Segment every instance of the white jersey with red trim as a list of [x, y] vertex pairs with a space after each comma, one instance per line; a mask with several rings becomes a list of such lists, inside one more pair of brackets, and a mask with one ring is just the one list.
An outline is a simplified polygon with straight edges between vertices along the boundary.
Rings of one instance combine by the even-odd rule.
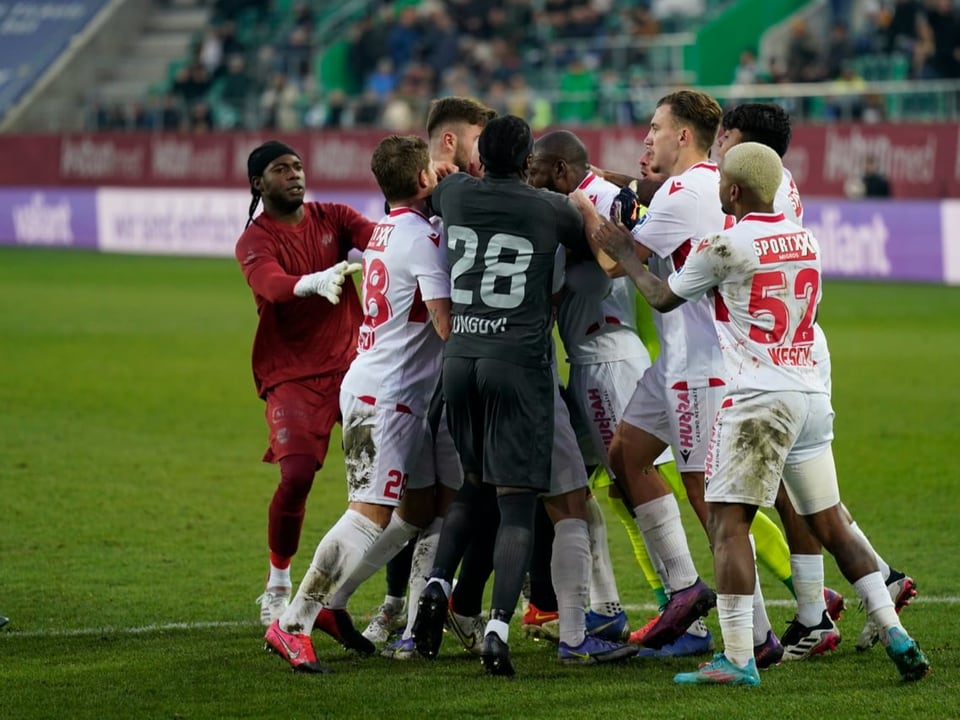
[[[566, 266], [566, 292], [557, 310], [557, 326], [569, 362], [576, 365], [616, 361], [636, 357], [648, 357], [648, 353], [636, 333], [635, 287], [628, 278], [610, 279], [593, 259]], [[589, 172], [577, 189], [585, 193], [603, 217], [609, 217], [611, 206], [620, 189], [615, 185]]]
[[774, 209], [784, 214], [785, 218], [803, 227], [803, 207], [798, 189], [789, 170], [784, 167], [782, 171], [783, 176], [774, 200]]
[[668, 283], [675, 294], [689, 300], [698, 300], [713, 288], [721, 301], [717, 305], [716, 330], [727, 371], [726, 381], [730, 391], [794, 391], [827, 393], [813, 360], [814, 321], [820, 296], [820, 248], [812, 234], [779, 214], [750, 213], [731, 229], [700, 240], [680, 270], [669, 277]]
[[[803, 207], [798, 188], [789, 170], [783, 167], [783, 177], [774, 200], [774, 211], [782, 212], [787, 219], [799, 225], [803, 226]], [[815, 337], [813, 351], [813, 356], [822, 380], [829, 391], [831, 387], [831, 365], [828, 345], [825, 334], [820, 325], [816, 321], [814, 325]]]
[[[719, 197], [719, 170], [714, 162], [699, 162], [679, 175], [669, 178], [656, 192], [647, 211], [633, 231], [635, 240], [653, 252], [648, 262], [651, 271], [664, 280], [683, 266], [693, 243], [732, 225], [735, 219], [723, 213]], [[654, 312], [654, 319], [660, 339], [664, 376], [668, 387], [701, 387], [722, 384], [723, 366], [714, 325], [714, 303], [709, 295], [687, 304], [667, 314]]]
[[425, 301], [450, 297], [450, 279], [442, 227], [438, 218], [433, 222], [410, 208], [396, 208], [379, 222], [362, 257], [363, 266], [362, 299], [364, 318], [359, 331], [357, 355], [344, 378], [342, 388], [368, 402], [397, 406], [419, 416], [425, 415], [441, 369], [443, 343], [430, 321]]

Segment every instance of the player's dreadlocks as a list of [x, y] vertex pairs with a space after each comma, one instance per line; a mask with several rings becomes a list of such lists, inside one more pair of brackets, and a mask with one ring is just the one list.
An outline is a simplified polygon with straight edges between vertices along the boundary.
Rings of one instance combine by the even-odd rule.
[[773, 103], [743, 103], [724, 113], [720, 126], [725, 130], [740, 130], [743, 141], [758, 142], [771, 148], [782, 158], [786, 153], [790, 143], [792, 132], [788, 113], [781, 107]]
[[261, 194], [254, 186], [254, 178], [262, 176], [267, 166], [277, 158], [289, 154], [300, 158], [300, 154], [290, 146], [278, 141], [272, 140], [264, 143], [253, 150], [248, 157], [247, 165], [248, 169], [248, 176], [252, 198], [249, 208], [246, 226], [247, 228], [253, 220], [254, 213], [261, 200]]
[[525, 170], [527, 160], [533, 149], [533, 137], [531, 129], [525, 120], [513, 115], [505, 115], [488, 121], [479, 138], [478, 147], [480, 158], [487, 173], [494, 175], [511, 175]]

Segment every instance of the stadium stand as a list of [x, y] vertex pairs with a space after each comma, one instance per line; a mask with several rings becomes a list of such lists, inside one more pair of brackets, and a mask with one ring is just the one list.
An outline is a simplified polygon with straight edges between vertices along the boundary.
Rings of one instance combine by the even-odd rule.
[[[143, 5], [138, 22], [96, 77], [97, 92], [87, 91], [75, 101], [80, 112], [38, 111], [19, 128], [114, 130], [306, 129], [379, 126], [396, 132], [420, 128], [429, 98], [447, 93], [478, 96], [500, 111], [525, 116], [533, 126], [642, 123], [648, 119], [657, 97], [669, 86], [696, 83], [727, 104], [748, 99], [778, 100], [799, 120], [955, 119], [958, 109], [956, 50], [960, 45], [957, 3], [946, 0], [919, 2], [836, 3], [825, 0], [593, 0], [403, 0], [387, 3], [370, 0], [88, 0], [90, 5]], [[927, 8], [911, 18], [901, 17], [904, 5]]]
[[81, 32], [106, 5], [108, 0], [84, 0], [80, 2], [44, 3], [13, 3], [0, 5], [0, 116], [6, 113], [41, 77], [68, 46], [74, 36]]

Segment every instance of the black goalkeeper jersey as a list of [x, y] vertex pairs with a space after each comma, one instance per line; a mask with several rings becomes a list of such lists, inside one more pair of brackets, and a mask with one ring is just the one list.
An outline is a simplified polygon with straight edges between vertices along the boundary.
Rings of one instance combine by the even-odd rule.
[[452, 333], [445, 346], [445, 357], [497, 358], [525, 366], [543, 366], [551, 360], [550, 334], [552, 323], [551, 295], [556, 252], [559, 244], [580, 248], [585, 244], [583, 218], [566, 196], [546, 190], [533, 188], [515, 176], [475, 178], [465, 173], [455, 173], [443, 179], [433, 193], [432, 205], [444, 222], [451, 279]]

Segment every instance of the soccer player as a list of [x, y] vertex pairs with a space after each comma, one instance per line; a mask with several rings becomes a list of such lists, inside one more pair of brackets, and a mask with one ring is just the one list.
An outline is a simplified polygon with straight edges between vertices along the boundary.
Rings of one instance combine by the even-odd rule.
[[[661, 568], [669, 599], [664, 611], [647, 628], [641, 643], [656, 650], [676, 641], [715, 604], [715, 593], [699, 578], [690, 554], [675, 497], [659, 475], [650, 471], [657, 457], [671, 445], [690, 503], [702, 514], [703, 479], [709, 430], [723, 391], [722, 364], [712, 323], [712, 307], [706, 299], [671, 316], [655, 315], [661, 344], [661, 354], [636, 387], [618, 425], [609, 451], [612, 470], [625, 483], [645, 545]], [[699, 91], [681, 90], [660, 98], [644, 144], [651, 150], [650, 170], [667, 174], [670, 179], [657, 190], [646, 213], [632, 230], [638, 259], [663, 277], [683, 265], [693, 239], [723, 227], [727, 221], [716, 193], [718, 170], [708, 157], [723, 111], [714, 99]], [[571, 196], [586, 219], [588, 239], [606, 222], [582, 190]], [[594, 247], [602, 267], [616, 273], [616, 264]]]
[[421, 138], [390, 136], [378, 143], [370, 165], [392, 211], [378, 223], [363, 256], [363, 320], [358, 339], [358, 354], [343, 380], [340, 399], [344, 427], [343, 440], [349, 503], [347, 510], [319, 543], [311, 564], [290, 606], [265, 634], [266, 645], [298, 670], [317, 673], [327, 671], [317, 660], [309, 635], [317, 619], [323, 629], [348, 646], [368, 653], [374, 646], [353, 628], [345, 608], [323, 609], [342, 583], [359, 568], [385, 529], [397, 528], [404, 541], [394, 544], [394, 553], [432, 519], [434, 483], [432, 462], [423, 467], [430, 435], [426, 414], [441, 364], [441, 344], [450, 331], [450, 285], [441, 230], [428, 219], [429, 197], [438, 182], [425, 142]]
[[584, 613], [590, 568], [589, 540], [585, 515], [586, 476], [564, 471], [551, 477], [555, 383], [551, 366], [552, 288], [557, 242], [569, 247], [584, 246], [582, 219], [564, 196], [530, 187], [523, 181], [534, 138], [524, 120], [508, 115], [490, 121], [479, 137], [479, 154], [486, 173], [481, 180], [460, 172], [446, 177], [434, 193], [433, 206], [443, 219], [448, 241], [454, 329], [444, 351], [443, 384], [450, 428], [463, 465], [464, 485], [445, 517], [435, 567], [421, 598], [413, 635], [418, 649], [425, 657], [434, 657], [439, 649], [454, 569], [473, 531], [472, 501], [483, 492], [481, 482], [496, 486], [501, 520], [496, 538], [491, 612], [480, 655], [489, 674], [514, 675], [508, 647], [508, 631], [529, 561], [533, 520], [538, 494], [542, 492], [555, 529], [553, 578], [559, 602], [561, 638], [558, 653], [562, 662], [586, 663], [620, 659], [633, 653], [632, 649], [585, 635]]
[[[793, 591], [791, 579], [788, 547], [778, 527], [764, 514], [758, 513], [751, 528], [751, 540], [755, 539], [758, 559]], [[757, 614], [756, 625], [759, 638], [757, 644], [758, 662], [767, 664], [779, 661], [783, 651], [769, 624], [758, 583], [758, 601], [755, 606]], [[706, 629], [695, 625], [675, 641], [657, 649], [648, 648], [640, 652], [645, 656], [657, 657], [696, 654], [705, 647], [701, 638]], [[675, 495], [680, 500], [687, 498], [696, 512], [699, 519], [706, 532], [706, 508], [703, 498], [702, 475], [688, 472], [684, 476], [684, 487], [674, 482], [669, 474], [664, 475]], [[645, 644], [646, 634], [660, 622], [656, 617], [632, 634], [630, 641]], [[706, 417], [713, 417], [718, 390], [709, 388], [697, 392], [715, 405], [712, 409], [703, 404], [703, 411]], [[641, 171], [649, 176], [651, 172], [650, 165], [652, 161], [652, 144], [640, 159]], [[635, 552], [647, 577], [651, 579], [652, 575], [640, 554]], [[709, 323], [709, 307], [700, 317], [700, 324]], [[704, 233], [721, 229], [724, 225], [719, 225], [710, 230], [701, 225], [698, 232]], [[662, 167], [658, 167], [658, 173], [661, 180], [665, 181]], [[843, 597], [835, 595], [841, 609]], [[682, 261], [682, 253], [672, 259]], [[728, 219], [721, 215], [722, 221], [725, 225]], [[641, 215], [639, 220], [643, 221], [645, 216]], [[678, 190], [677, 197], [682, 197]]]
[[[342, 286], [351, 267], [346, 261], [348, 250], [365, 248], [375, 225], [349, 206], [336, 203], [304, 203], [305, 175], [299, 152], [282, 143], [273, 140], [253, 149], [248, 158], [248, 174], [252, 197], [247, 225], [234, 250], [256, 302], [258, 322], [252, 353], [253, 373], [258, 395], [265, 400], [270, 439], [263, 461], [280, 465], [280, 480], [268, 509], [269, 570], [265, 590], [259, 598], [261, 623], [268, 627], [286, 608], [291, 591], [290, 563], [298, 548], [307, 499], [317, 470], [325, 460], [331, 428], [340, 418], [338, 398], [341, 381], [356, 352], [356, 341], [362, 314], [358, 297], [351, 287], [342, 295]], [[254, 213], [262, 198], [263, 212], [254, 219]]]
[[[651, 363], [649, 353], [635, 332], [635, 289], [627, 277], [610, 280], [591, 256], [568, 264], [565, 270], [565, 283], [557, 310], [557, 325], [570, 365], [567, 396], [571, 401], [571, 413], [588, 434], [589, 441], [583, 450], [591, 465], [602, 465], [609, 471], [608, 445], [632, 390]], [[531, 159], [528, 183], [567, 195], [581, 188], [602, 214], [607, 216], [620, 188], [590, 172], [587, 148], [573, 132], [561, 130], [546, 134], [536, 141]], [[587, 629], [610, 640], [620, 640], [627, 630], [627, 617], [621, 606], [606, 539], [606, 526], [599, 504], [591, 494], [587, 504], [593, 562]], [[668, 451], [655, 462], [658, 466], [673, 459]], [[532, 614], [535, 618], [540, 610], [531, 602]]]
[[[822, 616], [825, 609], [834, 621], [838, 614], [827, 604], [822, 603], [823, 568], [822, 547], [793, 508], [782, 482], [777, 495], [776, 504], [791, 550], [791, 569], [798, 602], [798, 614], [781, 640], [785, 652], [784, 659], [798, 659], [834, 648], [840, 634], [834, 624]], [[782, 160], [788, 149], [792, 133], [789, 115], [782, 107], [773, 103], [744, 103], [724, 113], [715, 146], [718, 163], [731, 148], [742, 142], [758, 142], [772, 148]], [[874, 554], [898, 614], [916, 595], [916, 584], [912, 578], [893, 568], [876, 552], [845, 506], [840, 505], [853, 530], [868, 545]], [[774, 202], [774, 209], [796, 224], [803, 226], [803, 205], [796, 183], [786, 166]], [[831, 363], [826, 337], [818, 322], [814, 322], [813, 359], [827, 390], [831, 390]], [[879, 633], [874, 623], [868, 618], [856, 644], [857, 650], [866, 651], [879, 640]], [[827, 596], [831, 597], [832, 590], [826, 589]]]
[[[450, 96], [433, 100], [428, 111], [426, 126], [430, 155], [436, 166], [453, 166], [460, 170], [475, 175], [479, 172], [477, 160], [472, 159], [480, 133], [487, 123], [496, 116], [497, 112], [471, 97]], [[386, 574], [387, 590], [385, 598], [373, 615], [362, 635], [377, 644], [384, 643], [392, 632], [403, 628], [408, 615], [415, 616], [416, 605], [405, 606], [404, 601], [411, 575], [414, 545], [412, 544], [388, 563]], [[462, 473], [443, 417], [437, 424], [437, 474], [443, 478], [458, 476]], [[463, 626], [471, 625], [472, 617], [463, 617]], [[465, 561], [469, 565], [470, 552]], [[479, 601], [475, 613], [479, 613]]]
[[628, 237], [610, 221], [598, 227], [593, 240], [618, 261], [653, 307], [667, 313], [713, 289], [716, 300], [716, 330], [726, 366], [727, 390], [712, 430], [706, 489], [724, 651], [696, 671], [676, 675], [675, 681], [682, 684], [724, 684], [757, 686], [760, 682], [753, 654], [751, 625], [755, 569], [748, 536], [748, 527], [758, 507], [772, 505], [782, 476], [792, 503], [831, 554], [860, 597], [903, 680], [920, 680], [929, 670], [929, 661], [901, 624], [872, 552], [854, 533], [842, 512], [831, 446], [833, 414], [827, 390], [813, 361], [813, 321], [821, 295], [819, 246], [811, 234], [774, 211], [773, 202], [782, 178], [782, 164], [776, 152], [761, 143], [742, 143], [728, 151], [723, 159], [719, 193], [724, 211], [737, 217], [738, 224], [726, 232], [699, 240], [682, 268], [661, 281], [642, 266]]

